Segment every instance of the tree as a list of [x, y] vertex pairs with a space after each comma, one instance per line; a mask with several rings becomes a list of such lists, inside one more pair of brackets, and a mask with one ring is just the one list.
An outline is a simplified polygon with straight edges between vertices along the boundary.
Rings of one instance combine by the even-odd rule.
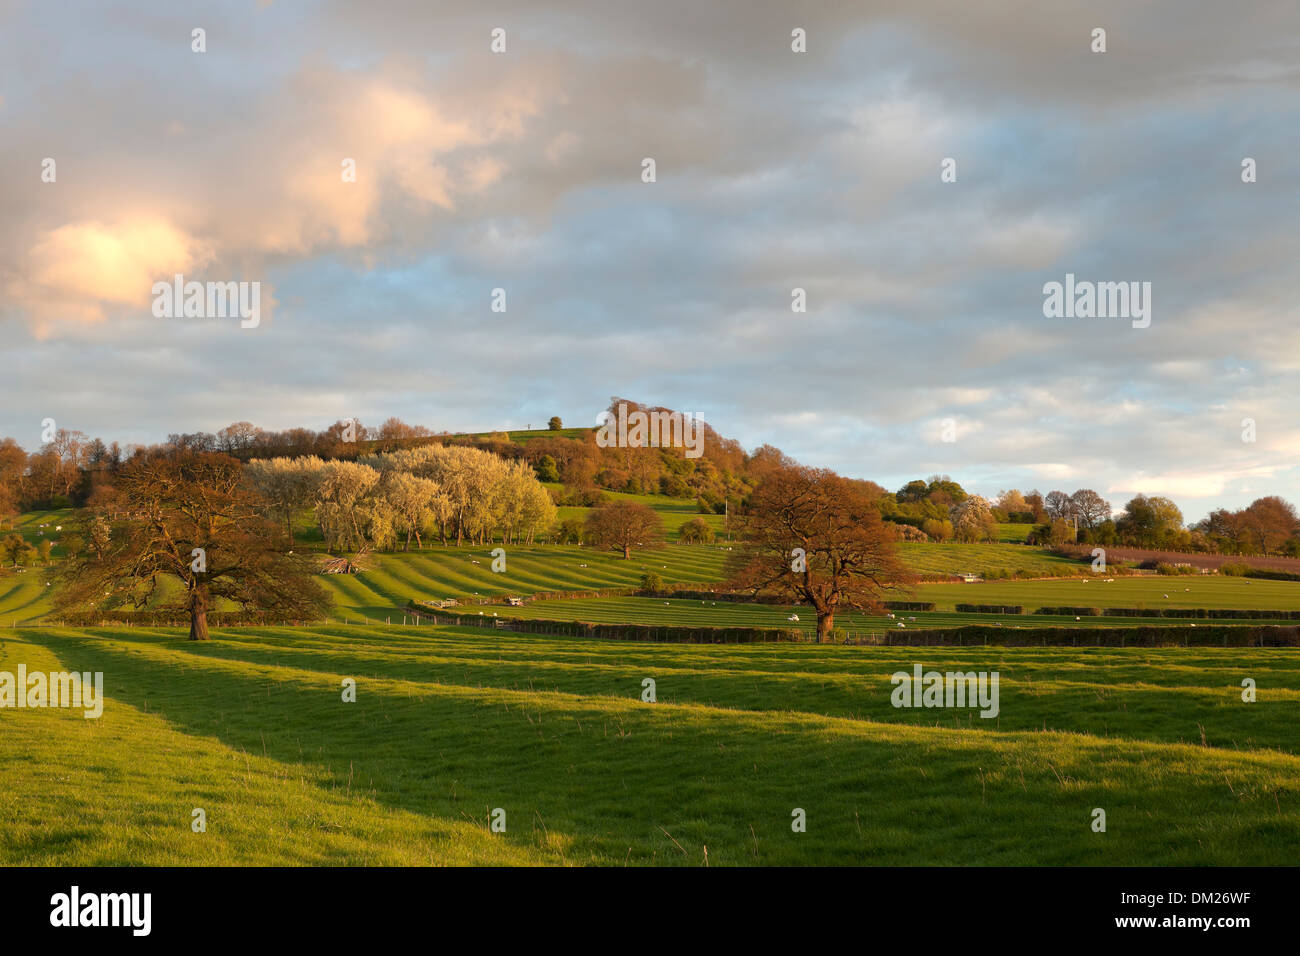
[[1019, 490], [1011, 489], [1000, 492], [996, 502], [997, 506], [1006, 512], [1009, 516], [1017, 514], [1032, 513], [1031, 507]]
[[558, 467], [556, 461], [550, 454], [543, 454], [537, 462], [535, 467], [537, 479], [542, 482], [556, 482], [560, 481]]
[[1034, 523], [1042, 522], [1046, 516], [1046, 510], [1043, 497], [1036, 489], [1024, 495], [1024, 499], [1032, 514], [1032, 519]]
[[570, 517], [562, 520], [553, 531], [553, 540], [559, 544], [581, 544], [585, 530], [584, 522], [578, 517]]
[[681, 543], [711, 543], [714, 539], [714, 532], [702, 518], [695, 517], [684, 522], [679, 526], [678, 538]]
[[19, 533], [11, 533], [0, 544], [0, 549], [6, 559], [11, 562], [15, 568], [19, 566], [19, 559], [31, 548]]
[[276, 524], [263, 517], [267, 504], [244, 479], [238, 460], [218, 453], [142, 454], [124, 465], [117, 483], [129, 513], [101, 558], [68, 562], [68, 587], [61, 589], [61, 606], [114, 606], [129, 601], [138, 609], [158, 596], [161, 579], [174, 579], [181, 584], [190, 621], [190, 640], [208, 640], [207, 613], [215, 600], [228, 600], [246, 609], [275, 610], [290, 618], [314, 616], [327, 608], [325, 594], [312, 577], [304, 558], [282, 554], [277, 546], [280, 539]]
[[28, 457], [22, 448], [11, 438], [6, 437], [0, 443], [0, 515], [6, 515], [18, 511], [23, 494], [23, 481], [27, 466]]
[[1054, 518], [1047, 529], [1046, 542], [1052, 548], [1061, 548], [1075, 541], [1075, 531], [1072, 525], [1062, 518]]
[[548, 426], [549, 430], [557, 431], [562, 429], [562, 422], [560, 416], [554, 416], [549, 419]]
[[921, 523], [921, 529], [930, 540], [940, 542], [950, 540], [954, 534], [954, 527], [950, 520], [927, 519]]
[[1293, 505], [1278, 496], [1268, 496], [1256, 500], [1241, 512], [1243, 528], [1252, 543], [1264, 556], [1281, 549], [1300, 527], [1300, 520]]
[[988, 501], [981, 496], [973, 495], [953, 506], [950, 511], [953, 534], [957, 541], [968, 542], [996, 541], [998, 536], [997, 525]]
[[421, 532], [435, 521], [433, 507], [440, 490], [436, 482], [400, 471], [387, 471], [380, 485], [381, 493], [392, 508], [396, 533], [405, 535], [403, 551], [408, 552], [412, 536], [416, 539], [417, 547], [422, 550]]
[[632, 547], [658, 548], [662, 546], [662, 526], [658, 515], [646, 505], [626, 500], [618, 500], [594, 509], [586, 519], [585, 532], [588, 542], [596, 546], [622, 552], [624, 559], [630, 559]]
[[250, 461], [245, 469], [245, 474], [255, 485], [262, 496], [283, 519], [290, 550], [294, 543], [292, 522], [295, 512], [306, 507], [311, 503], [324, 462], [315, 457], [299, 458], [279, 457], [277, 458]]
[[927, 482], [917, 479], [909, 482], [896, 492], [896, 500], [900, 503], [905, 503], [923, 500], [928, 495], [930, 486]]
[[1122, 536], [1138, 546], [1159, 547], [1163, 540], [1181, 529], [1182, 514], [1173, 501], [1165, 497], [1137, 494], [1127, 503], [1123, 514], [1116, 523], [1117, 529]]
[[894, 531], [881, 520], [876, 497], [864, 487], [827, 470], [784, 464], [771, 470], [751, 495], [745, 514], [738, 516], [739, 547], [727, 557], [726, 568], [729, 586], [755, 592], [766, 591], [811, 605], [817, 616], [817, 639], [828, 640], [839, 608], [881, 611], [880, 598], [888, 591], [911, 587], [917, 579], [897, 556]]
[[220, 430], [215, 437], [213, 444], [217, 450], [232, 454], [248, 453], [253, 449], [263, 432], [251, 423], [246, 421], [233, 423]]
[[1090, 530], [1097, 527], [1111, 516], [1111, 505], [1096, 492], [1090, 489], [1079, 489], [1070, 498], [1071, 514], [1076, 515], [1083, 526]]
[[367, 528], [371, 515], [367, 506], [370, 500], [370, 494], [379, 481], [380, 473], [375, 469], [356, 462], [334, 460], [323, 463], [315, 482], [314, 502], [318, 521], [328, 548], [354, 551], [363, 548], [368, 543]]
[[1069, 495], [1062, 491], [1050, 491], [1044, 500], [1044, 510], [1049, 518], [1069, 520], [1074, 516], [1073, 503]]
[[61, 542], [65, 556], [69, 560], [74, 559], [82, 553], [86, 546], [85, 539], [79, 534], [74, 532], [65, 536]]
[[[102, 559], [111, 544], [111, 524], [109, 518], [102, 513], [96, 515], [92, 521], [89, 529], [90, 543], [97, 559]], [[119, 496], [114, 496], [114, 502], [119, 501]]]

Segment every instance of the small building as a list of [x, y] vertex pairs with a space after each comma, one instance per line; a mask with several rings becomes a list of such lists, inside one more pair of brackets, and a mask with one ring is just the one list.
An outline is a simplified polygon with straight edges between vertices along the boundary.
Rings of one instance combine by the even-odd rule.
[[507, 598], [509, 606], [519, 607], [523, 606], [524, 600], [520, 597], [514, 597], [512, 596]]

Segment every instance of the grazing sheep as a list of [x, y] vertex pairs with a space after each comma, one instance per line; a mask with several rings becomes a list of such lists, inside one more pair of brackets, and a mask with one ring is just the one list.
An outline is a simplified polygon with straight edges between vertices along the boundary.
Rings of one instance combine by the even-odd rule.
[[786, 620], [793, 622], [797, 622], [800, 620], [797, 614], [791, 614]]

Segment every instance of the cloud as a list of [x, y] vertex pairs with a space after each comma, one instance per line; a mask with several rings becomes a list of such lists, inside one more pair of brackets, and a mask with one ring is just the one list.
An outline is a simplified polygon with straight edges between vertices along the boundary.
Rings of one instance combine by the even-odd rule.
[[[209, 53], [190, 53], [187, 18], [169, 6], [0, 3], [6, 148], [0, 156], [0, 331], [19, 371], [0, 425], [16, 433], [55, 411], [87, 432], [144, 441], [246, 418], [268, 427], [321, 426], [344, 411], [377, 421], [393, 414], [440, 429], [591, 416], [613, 393], [702, 412], [721, 432], [891, 486], [939, 470], [982, 492], [1052, 483], [1236, 501], [1259, 484], [1297, 498], [1291, 406], [1300, 380], [1300, 316], [1294, 293], [1299, 167], [1295, 5], [1270, 1], [1185, 15], [1178, 3], [1067, 2], [1042, 11], [1019, 2], [827, 2], [803, 8], [748, 2], [583, 5], [387, 3], [382, 12], [326, 0], [306, 19], [282, 5], [209, 11]], [[276, 318], [256, 330], [153, 320], [146, 307], [151, 284], [179, 272], [202, 280], [255, 279], [276, 290]], [[1041, 285], [1070, 271], [1083, 278], [1153, 282], [1153, 325], [1043, 318]], [[1106, 24], [1111, 52], [1089, 53], [1090, 29]], [[58, 158], [59, 182], [39, 183], [39, 160]], [[1259, 160], [1260, 182], [1239, 182], [1243, 155]], [[506, 26], [508, 53], [489, 52], [489, 29]], [[809, 53], [789, 51], [792, 26], [808, 29]], [[957, 420], [957, 442], [936, 441], [938, 421]], [[1240, 442], [1241, 418], [1257, 419], [1258, 443]], [[791, 288], [807, 290], [808, 313], [790, 312]], [[642, 157], [657, 159], [658, 182], [640, 182]], [[487, 309], [495, 287], [508, 290], [508, 313]], [[956, 158], [958, 182], [941, 183], [939, 162]], [[356, 182], [342, 180], [343, 160], [356, 160]]]
[[201, 243], [161, 218], [144, 217], [111, 224], [91, 221], [73, 223], [50, 230], [39, 237], [28, 253], [22, 277], [12, 279], [5, 290], [8, 296], [22, 304], [40, 334], [48, 334], [52, 323], [62, 320], [89, 322], [104, 321], [106, 308], [115, 305], [141, 306], [149, 302], [152, 283], [160, 277], [188, 271], [205, 261], [208, 255]]

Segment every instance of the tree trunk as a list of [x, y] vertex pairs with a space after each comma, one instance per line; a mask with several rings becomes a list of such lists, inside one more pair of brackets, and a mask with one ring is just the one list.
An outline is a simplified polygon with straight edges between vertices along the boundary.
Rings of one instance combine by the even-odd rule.
[[209, 640], [209, 634], [206, 616], [208, 605], [208, 597], [205, 586], [199, 585], [190, 592], [190, 628], [189, 639], [195, 641], [204, 641]]
[[628, 545], [624, 545], [623, 550], [623, 555], [625, 560], [630, 560], [631, 554], [631, 547]]
[[828, 612], [818, 612], [817, 621], [817, 639], [818, 643], [825, 643], [831, 640], [830, 633], [833, 628], [834, 618], [834, 611]]
[[286, 531], [290, 550], [293, 550], [294, 543], [292, 525], [292, 511], [288, 510], [286, 513]]

